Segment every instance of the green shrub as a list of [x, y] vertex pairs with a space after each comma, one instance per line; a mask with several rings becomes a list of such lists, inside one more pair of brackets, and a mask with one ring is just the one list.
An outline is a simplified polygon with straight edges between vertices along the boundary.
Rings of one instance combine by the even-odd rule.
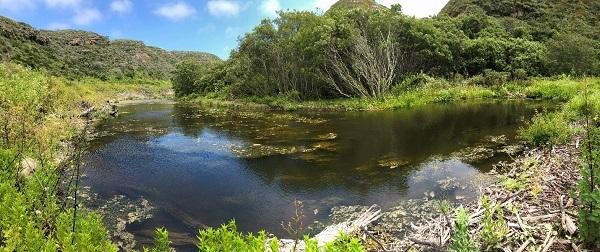
[[508, 233], [509, 231], [501, 206], [492, 206], [488, 197], [484, 196], [481, 200], [481, 203], [484, 209], [483, 216], [481, 223], [482, 227], [480, 233], [480, 237], [484, 250], [488, 251], [496, 249], [500, 243]]
[[470, 239], [469, 234], [468, 225], [469, 227], [469, 215], [467, 211], [462, 207], [458, 207], [455, 212], [455, 225], [454, 232], [452, 235], [451, 242], [449, 246], [449, 250], [453, 252], [474, 252], [478, 251], [478, 248], [474, 242]]
[[[365, 252], [366, 250], [357, 238], [354, 238], [344, 234], [341, 234], [343, 235], [333, 242], [325, 245], [323, 251], [328, 252]], [[307, 249], [307, 252], [320, 252], [319, 250], [309, 251]]]
[[579, 216], [580, 238], [593, 250], [600, 248], [600, 190], [597, 185], [600, 185], [600, 129], [589, 124], [585, 137], [589, 136], [582, 145], [582, 153], [580, 170], [582, 177], [578, 182], [580, 205]]
[[199, 231], [199, 235], [197, 237], [199, 241], [197, 246], [200, 252], [208, 252], [221, 251], [225, 252], [229, 251], [250, 252], [260, 252], [264, 251], [267, 238], [265, 233], [261, 232], [256, 235], [250, 233], [250, 234], [245, 235], [237, 231], [237, 227], [234, 220], [229, 222], [230, 223], [224, 224], [220, 227], [215, 229], [211, 228]]
[[171, 250], [170, 245], [171, 243], [168, 236], [168, 232], [166, 229], [162, 228], [158, 228], [155, 232], [155, 240], [154, 247], [150, 249], [148, 248], [144, 248], [144, 252], [170, 252]]
[[565, 143], [569, 141], [572, 133], [572, 131], [568, 122], [562, 114], [558, 113], [550, 113], [546, 114], [537, 114], [527, 126], [519, 129], [518, 134], [519, 138], [528, 142], [528, 144], [535, 146], [552, 145]]
[[173, 73], [172, 82], [173, 88], [176, 96], [180, 97], [185, 96], [192, 94], [199, 94], [204, 92], [202, 87], [198, 86], [198, 82], [206, 70], [205, 66], [195, 61], [187, 60], [188, 61], [183, 61], [177, 64]]
[[509, 78], [510, 78], [510, 74], [506, 72], [500, 72], [488, 69], [485, 69], [483, 73], [483, 79], [484, 83], [481, 83], [485, 86], [492, 87], [496, 87], [508, 82]]

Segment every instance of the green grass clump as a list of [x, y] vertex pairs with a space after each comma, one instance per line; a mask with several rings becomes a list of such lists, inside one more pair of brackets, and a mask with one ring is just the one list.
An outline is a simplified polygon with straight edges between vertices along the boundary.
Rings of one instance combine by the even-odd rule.
[[565, 78], [557, 80], [544, 80], [544, 79], [533, 81], [531, 85], [525, 88], [525, 94], [528, 98], [548, 100], [567, 101], [576, 95], [583, 87], [581, 81], [568, 78]]
[[565, 143], [569, 141], [572, 134], [572, 130], [567, 119], [560, 113], [550, 113], [546, 114], [537, 114], [526, 127], [519, 129], [518, 133], [518, 137], [523, 140], [527, 141], [527, 143], [533, 146], [555, 145]]

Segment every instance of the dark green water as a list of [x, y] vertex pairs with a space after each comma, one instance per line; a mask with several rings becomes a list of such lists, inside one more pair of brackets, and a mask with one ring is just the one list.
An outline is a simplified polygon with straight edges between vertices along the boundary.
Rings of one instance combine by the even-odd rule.
[[[127, 227], [142, 244], [147, 244], [155, 227], [163, 226], [182, 237], [193, 237], [201, 226], [215, 226], [234, 218], [240, 229], [247, 232], [263, 229], [282, 236], [281, 222], [291, 218], [293, 211], [292, 202], [296, 199], [303, 201], [306, 208], [307, 222], [326, 221], [331, 207], [338, 205], [363, 205], [378, 204], [384, 208], [399, 204], [404, 200], [432, 196], [436, 198], [454, 200], [473, 197], [474, 193], [487, 177], [485, 173], [496, 161], [508, 159], [508, 155], [498, 150], [515, 142], [514, 135], [519, 126], [541, 108], [541, 104], [528, 102], [476, 103], [428, 106], [416, 109], [381, 112], [302, 113], [248, 112], [237, 110], [222, 110], [176, 105], [135, 105], [122, 108], [118, 117], [98, 127], [101, 136], [92, 142], [86, 164], [84, 182], [102, 197], [108, 198], [121, 194], [133, 198], [145, 197], [157, 208], [153, 218]], [[185, 249], [186, 238], [178, 243]]]

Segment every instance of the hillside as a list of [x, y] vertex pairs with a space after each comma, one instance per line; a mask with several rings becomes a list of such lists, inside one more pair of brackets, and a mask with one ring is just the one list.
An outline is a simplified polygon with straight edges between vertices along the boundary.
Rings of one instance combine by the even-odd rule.
[[17, 22], [5, 17], [0, 17], [0, 54], [4, 60], [8, 60], [35, 68], [43, 68], [54, 74], [75, 78], [89, 76], [105, 79], [112, 78], [127, 78], [139, 76], [144, 76], [157, 79], [167, 79], [174, 69], [174, 65], [184, 59], [192, 59], [209, 64], [221, 60], [214, 55], [202, 52], [171, 52], [156, 47], [146, 46], [142, 41], [122, 40], [110, 40], [106, 37], [92, 32], [73, 30], [49, 31], [36, 29], [25, 23]]
[[331, 9], [351, 9], [355, 8], [370, 9], [379, 9], [386, 8], [373, 0], [339, 0], [333, 5], [332, 5]]
[[481, 9], [488, 15], [496, 17], [511, 17], [527, 21], [546, 22], [559, 22], [581, 20], [589, 25], [596, 26], [600, 21], [600, 1], [594, 0], [525, 0], [521, 1], [509, 0], [450, 0], [447, 5], [443, 8], [440, 14], [446, 14], [450, 16], [457, 16], [465, 12], [472, 11], [475, 9]]

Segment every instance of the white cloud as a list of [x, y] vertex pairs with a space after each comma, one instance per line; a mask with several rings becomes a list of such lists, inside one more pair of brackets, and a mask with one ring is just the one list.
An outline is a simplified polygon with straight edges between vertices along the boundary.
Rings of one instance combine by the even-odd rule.
[[113, 0], [110, 5], [110, 9], [114, 12], [116, 12], [122, 14], [130, 12], [132, 10], [133, 4], [130, 0]]
[[314, 6], [315, 7], [321, 10], [328, 10], [331, 6], [337, 2], [337, 0], [316, 0]]
[[47, 6], [52, 7], [58, 7], [63, 8], [67, 7], [74, 8], [79, 7], [81, 4], [81, 0], [44, 0]]
[[175, 21], [184, 19], [193, 15], [196, 11], [193, 7], [189, 5], [184, 2], [177, 2], [177, 3], [165, 5], [162, 6], [155, 11], [155, 14], [159, 15], [164, 17]]
[[100, 11], [98, 9], [94, 8], [82, 8], [84, 9], [79, 9], [75, 11], [75, 15], [72, 20], [74, 24], [79, 25], [88, 25], [94, 22], [98, 21], [102, 19], [102, 15]]
[[224, 32], [227, 37], [236, 37], [239, 33], [239, 29], [236, 27], [227, 27]]
[[60, 30], [69, 29], [70, 27], [70, 25], [66, 23], [58, 22], [53, 22], [49, 24], [48, 24], [46, 28], [46, 29], [51, 30]]
[[[394, 4], [402, 4], [403, 13], [411, 16], [422, 17], [426, 17], [438, 14], [441, 9], [445, 6], [448, 0], [429, 0], [425, 1], [421, 0], [375, 0], [379, 3], [385, 6], [389, 7]], [[314, 0], [314, 7], [324, 11], [328, 10], [331, 6], [337, 2], [337, 0]]]
[[281, 10], [281, 5], [279, 1], [280, 0], [263, 0], [260, 7], [261, 11], [267, 15], [271, 16], [275, 16], [277, 15], [277, 11]]
[[394, 4], [401, 4], [402, 8], [404, 14], [412, 16], [421, 17], [426, 17], [430, 16], [437, 15], [442, 8], [447, 4], [448, 0], [427, 0], [425, 4], [424, 1], [418, 0], [378, 0], [379, 3], [383, 5], [388, 7]]
[[216, 16], [237, 16], [240, 12], [242, 8], [238, 2], [227, 0], [212, 0], [207, 2], [207, 7], [209, 11], [210, 14]]
[[32, 0], [0, 0], [0, 9], [15, 13], [23, 10], [33, 8], [34, 4]]

